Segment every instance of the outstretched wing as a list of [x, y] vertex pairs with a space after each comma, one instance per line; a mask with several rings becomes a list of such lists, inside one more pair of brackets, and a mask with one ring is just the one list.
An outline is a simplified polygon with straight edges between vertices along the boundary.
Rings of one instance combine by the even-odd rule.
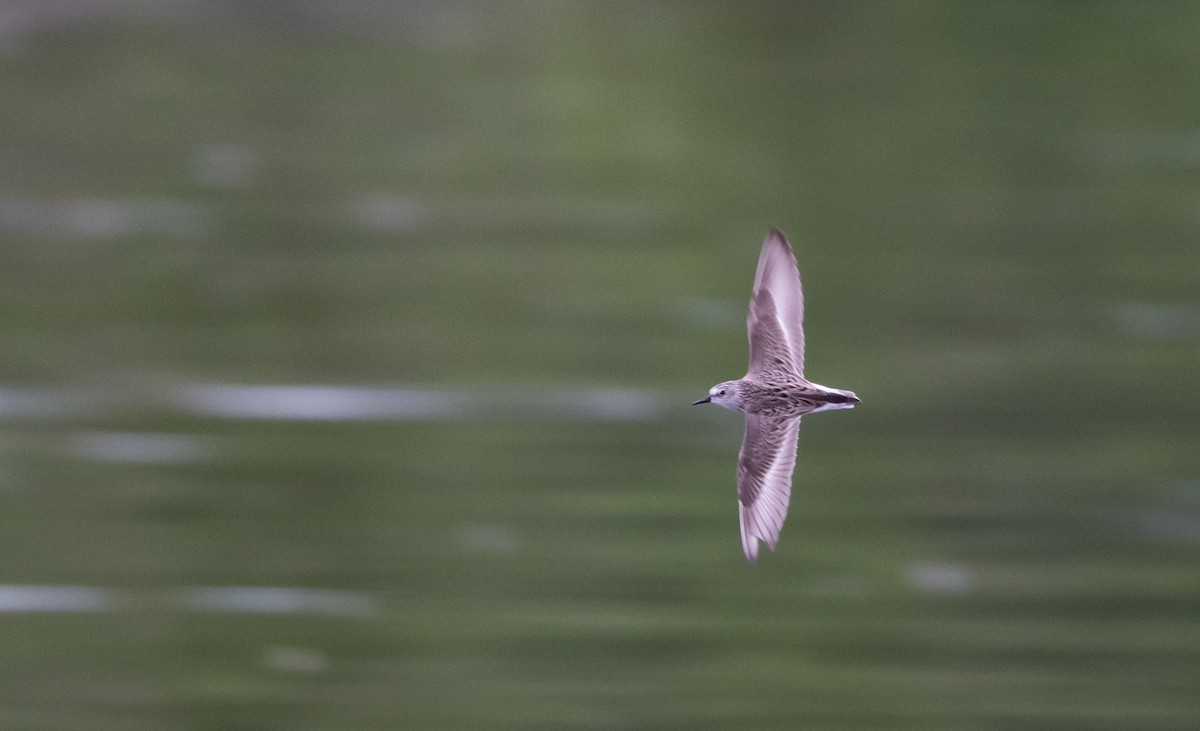
[[747, 560], [756, 561], [760, 540], [766, 542], [771, 551], [775, 549], [786, 515], [790, 498], [791, 482], [796, 458], [799, 417], [771, 417], [746, 414], [745, 433], [740, 453], [737, 476], [742, 543]]
[[747, 320], [750, 349], [749, 375], [781, 371], [799, 376], [803, 376], [804, 360], [803, 295], [798, 270], [791, 246], [780, 231], [773, 229], [765, 239], [760, 254]]

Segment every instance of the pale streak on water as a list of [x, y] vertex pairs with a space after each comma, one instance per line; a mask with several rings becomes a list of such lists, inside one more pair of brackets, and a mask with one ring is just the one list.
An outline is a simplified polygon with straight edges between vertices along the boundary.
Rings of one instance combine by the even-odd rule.
[[[274, 421], [350, 422], [421, 421], [523, 417], [536, 417], [576, 421], [649, 421], [666, 415], [670, 401], [665, 393], [650, 389], [579, 387], [541, 388], [517, 386], [446, 388], [407, 386], [376, 387], [330, 384], [298, 385], [257, 385], [182, 383], [151, 392], [133, 394], [82, 388], [52, 388], [0, 387], [0, 418], [66, 418], [101, 415], [135, 407], [149, 407], [198, 417]], [[161, 435], [137, 437], [131, 434], [99, 433], [77, 441], [77, 449], [101, 457], [123, 451], [148, 453], [150, 444]], [[158, 440], [162, 453], [200, 447], [182, 447], [180, 441]]]
[[252, 587], [196, 587], [177, 590], [175, 595], [187, 609], [228, 613], [318, 615], [355, 618], [368, 618], [376, 616], [379, 611], [377, 603], [372, 597], [363, 594], [306, 588]]
[[85, 586], [7, 585], [0, 585], [0, 613], [96, 612], [113, 610], [116, 606], [113, 592], [107, 589]]
[[235, 419], [341, 422], [397, 420], [436, 420], [458, 417], [470, 413], [472, 404], [466, 394], [449, 390], [426, 388], [379, 388], [332, 385], [263, 385], [187, 384], [169, 390], [168, 400], [179, 410], [199, 416]]
[[197, 183], [216, 187], [235, 188], [246, 187], [255, 181], [260, 171], [261, 165], [260, 155], [254, 148], [243, 144], [205, 144], [193, 149], [190, 162], [190, 170], [193, 180]]
[[1124, 334], [1141, 339], [1158, 340], [1179, 340], [1200, 339], [1200, 307], [1182, 304], [1178, 305], [1135, 303], [1126, 303], [1114, 309], [1114, 316], [1118, 326]]
[[652, 419], [665, 414], [665, 398], [660, 392], [639, 389], [599, 388], [532, 389], [526, 388], [453, 389], [410, 387], [368, 387], [337, 385], [257, 386], [219, 384], [189, 384], [173, 389], [170, 398], [180, 410], [197, 415], [224, 418], [293, 421], [379, 421], [438, 420], [526, 415], [584, 421], [642, 421]]
[[97, 612], [112, 612], [137, 605], [149, 597], [159, 599], [165, 596], [169, 604], [188, 611], [239, 614], [282, 614], [352, 618], [371, 618], [377, 616], [380, 610], [377, 600], [367, 594], [309, 588], [277, 587], [223, 587], [217, 586], [176, 588], [158, 592], [140, 592], [93, 586], [0, 584], [0, 614]]
[[52, 388], [0, 387], [0, 418], [13, 418], [36, 417], [49, 418], [78, 416], [95, 412], [100, 405], [101, 394], [76, 389]]
[[355, 225], [365, 230], [378, 233], [393, 234], [409, 233], [422, 227], [429, 217], [425, 209], [419, 202], [404, 197], [382, 194], [374, 194], [361, 197], [351, 202], [349, 216]]
[[962, 594], [969, 593], [975, 581], [974, 573], [970, 567], [961, 563], [929, 562], [917, 562], [910, 565], [907, 572], [907, 577], [912, 588], [924, 593], [939, 594]]
[[208, 440], [191, 435], [114, 432], [90, 432], [80, 434], [71, 440], [70, 451], [75, 457], [105, 462], [152, 464], [191, 464], [201, 462], [210, 457], [213, 451]]
[[209, 231], [212, 226], [211, 215], [206, 207], [193, 201], [163, 198], [123, 199], [86, 198], [50, 200], [0, 195], [0, 232], [69, 238], [76, 240], [100, 240], [120, 238], [137, 233], [146, 233], [191, 239]]
[[[606, 230], [643, 231], [659, 224], [653, 209], [640, 202], [627, 200], [599, 201], [589, 198], [561, 197], [531, 201], [495, 196], [478, 199], [462, 199], [436, 206], [402, 195], [380, 192], [346, 198], [345, 217], [351, 225], [367, 232], [390, 235], [411, 233], [427, 226], [430, 220], [452, 217], [465, 221], [486, 220], [489, 230], [547, 224], [552, 214], [561, 225], [588, 225]], [[0, 232], [84, 241], [112, 240], [143, 233], [191, 240], [211, 232], [217, 224], [211, 208], [196, 200], [165, 198], [83, 198], [45, 199], [23, 196], [0, 195]], [[198, 184], [216, 187], [237, 188], [252, 184], [258, 175], [260, 163], [256, 151], [246, 145], [213, 145], [197, 147], [190, 162], [191, 176]]]
[[[81, 585], [38, 585], [0, 584], [0, 614], [114, 613], [150, 604], [192, 612], [243, 615], [285, 615], [320, 616], [349, 619], [374, 619], [383, 611], [376, 597], [366, 593], [303, 587], [221, 586], [181, 587], [157, 590], [133, 590]], [[907, 571], [912, 590], [929, 594], [963, 594], [972, 591], [973, 578], [971, 570], [962, 564], [913, 563]], [[461, 526], [457, 533], [458, 540], [476, 544], [459, 547], [468, 552], [512, 553], [517, 547], [517, 535], [508, 529], [496, 526]], [[828, 579], [816, 581], [812, 590], [823, 595], [859, 595], [870, 589], [856, 579], [842, 577], [832, 584]]]

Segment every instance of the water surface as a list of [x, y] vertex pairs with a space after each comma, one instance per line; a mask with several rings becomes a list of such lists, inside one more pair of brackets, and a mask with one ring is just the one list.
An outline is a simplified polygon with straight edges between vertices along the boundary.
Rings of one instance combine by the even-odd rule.
[[[17, 728], [672, 729], [1194, 729], [1200, 721], [1200, 384], [1200, 272], [1197, 243], [1197, 12], [1154, 4], [739, 4], [437, 3], [346, 10], [333, 4], [279, 2], [253, 12], [198, 3], [151, 18], [28, 11], [0, 29], [0, 339], [0, 725]], [[805, 419], [791, 513], [778, 550], [747, 566], [739, 548], [733, 476], [741, 424], [735, 414], [687, 404], [745, 367], [744, 309], [759, 241], [772, 225], [792, 236], [806, 280], [810, 376], [862, 395], [860, 408]]]

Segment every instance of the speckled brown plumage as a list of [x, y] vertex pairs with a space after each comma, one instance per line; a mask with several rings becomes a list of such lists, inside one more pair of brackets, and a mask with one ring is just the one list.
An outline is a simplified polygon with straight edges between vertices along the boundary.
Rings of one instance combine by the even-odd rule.
[[746, 426], [738, 464], [739, 513], [744, 554], [752, 563], [757, 557], [760, 540], [774, 551], [788, 508], [800, 420], [804, 414], [852, 407], [860, 401], [853, 392], [825, 387], [804, 379], [803, 293], [792, 248], [780, 231], [772, 230], [762, 245], [747, 321], [750, 356], [746, 377], [717, 384], [697, 404], [710, 402], [745, 414]]

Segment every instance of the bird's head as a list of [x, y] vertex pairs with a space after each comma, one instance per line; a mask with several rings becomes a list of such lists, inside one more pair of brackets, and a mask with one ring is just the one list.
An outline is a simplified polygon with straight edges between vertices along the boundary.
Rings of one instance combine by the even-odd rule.
[[694, 402], [693, 405], [711, 403], [735, 411], [741, 411], [744, 404], [744, 385], [740, 380], [721, 382], [709, 390], [708, 396]]

